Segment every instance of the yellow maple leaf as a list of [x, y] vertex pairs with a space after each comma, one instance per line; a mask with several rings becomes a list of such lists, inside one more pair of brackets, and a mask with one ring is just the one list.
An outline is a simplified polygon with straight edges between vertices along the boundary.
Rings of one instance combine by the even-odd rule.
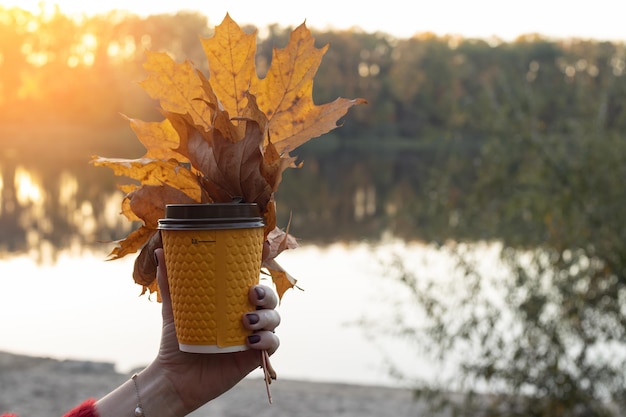
[[145, 185], [162, 185], [167, 184], [181, 191], [196, 202], [200, 202], [201, 189], [197, 177], [189, 170], [183, 166], [176, 160], [172, 159], [166, 160], [159, 160], [142, 158], [132, 160], [128, 159], [106, 158], [96, 158], [91, 161], [96, 166], [105, 166], [111, 168], [116, 175], [125, 176], [139, 181]]
[[188, 113], [198, 125], [202, 125], [206, 129], [211, 129], [211, 117], [212, 109], [204, 104], [200, 99], [205, 99], [201, 81], [194, 66], [191, 62], [177, 63], [167, 54], [162, 52], [153, 52], [147, 51], [147, 60], [144, 66], [148, 73], [148, 77], [140, 84], [153, 99], [159, 100], [162, 109], [169, 112], [184, 114]]
[[256, 41], [256, 33], [247, 34], [233, 21], [231, 17], [227, 14], [221, 24], [216, 26], [214, 36], [207, 39], [200, 39], [209, 64], [209, 81], [224, 110], [232, 116], [241, 115], [247, 103], [246, 95], [251, 90], [251, 81], [257, 77], [255, 69]]
[[134, 160], [93, 156], [91, 161], [94, 165], [109, 167], [115, 174], [135, 180], [141, 184], [121, 187], [127, 194], [122, 204], [122, 213], [131, 221], [142, 221], [141, 227], [128, 235], [110, 254], [112, 260], [140, 250], [133, 273], [134, 280], [148, 292], [157, 291], [153, 268], [143, 268], [148, 264], [149, 254], [160, 241], [156, 228], [158, 219], [163, 217], [166, 203], [184, 203], [227, 202], [236, 197], [258, 204], [264, 217], [267, 253], [262, 263], [272, 277], [280, 297], [297, 282], [274, 260], [282, 251], [297, 248], [296, 239], [276, 225], [276, 205], [274, 197], [286, 169], [299, 167], [289, 153], [312, 138], [320, 136], [339, 126], [337, 122], [355, 105], [366, 103], [364, 99], [338, 98], [330, 103], [315, 105], [312, 95], [314, 76], [329, 45], [317, 49], [310, 32], [303, 23], [294, 30], [286, 47], [282, 49], [274, 49], [272, 63], [265, 78], [259, 79], [255, 69], [256, 33], [246, 34], [227, 14], [211, 38], [200, 40], [209, 64], [208, 78], [190, 62], [177, 63], [167, 54], [160, 52], [147, 52], [147, 60], [144, 66], [149, 76], [140, 84], [153, 99], [158, 100], [165, 119], [159, 123], [128, 119], [131, 127], [146, 149], [146, 155]]
[[186, 162], [182, 156], [173, 150], [179, 145], [179, 138], [178, 134], [172, 125], [169, 119], [165, 119], [160, 122], [147, 122], [136, 119], [128, 119], [131, 127], [137, 137], [147, 150], [142, 158], [151, 159], [158, 159], [163, 160], [176, 159], [180, 162]]

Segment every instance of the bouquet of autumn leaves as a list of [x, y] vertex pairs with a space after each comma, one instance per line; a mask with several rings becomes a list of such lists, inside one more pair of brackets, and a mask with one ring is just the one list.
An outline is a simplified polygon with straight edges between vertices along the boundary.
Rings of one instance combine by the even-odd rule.
[[120, 186], [126, 194], [122, 204], [122, 213], [128, 220], [141, 222], [141, 226], [120, 241], [110, 254], [110, 259], [118, 259], [140, 250], [132, 278], [146, 291], [159, 293], [155, 275], [137, 268], [137, 262], [152, 255], [149, 243], [159, 238], [157, 228], [158, 220], [164, 217], [166, 204], [230, 202], [237, 198], [248, 203], [257, 203], [264, 218], [265, 253], [262, 266], [271, 276], [280, 297], [297, 283], [274, 259], [284, 250], [297, 247], [296, 239], [276, 225], [276, 204], [274, 197], [285, 169], [300, 167], [289, 153], [310, 139], [324, 134], [337, 127], [337, 122], [354, 105], [365, 103], [363, 99], [338, 98], [327, 104], [315, 105], [312, 98], [313, 78], [328, 47], [316, 48], [310, 32], [303, 23], [292, 32], [287, 47], [273, 50], [271, 66], [263, 79], [258, 78], [255, 65], [256, 33], [246, 34], [227, 14], [211, 38], [200, 40], [208, 60], [209, 72], [208, 78], [190, 62], [176, 63], [166, 53], [148, 52], [144, 66], [149, 76], [140, 84], [152, 98], [159, 101], [164, 120], [152, 123], [129, 118], [131, 127], [147, 152], [139, 159], [92, 157], [91, 164], [109, 167], [115, 174], [133, 179], [136, 183]]

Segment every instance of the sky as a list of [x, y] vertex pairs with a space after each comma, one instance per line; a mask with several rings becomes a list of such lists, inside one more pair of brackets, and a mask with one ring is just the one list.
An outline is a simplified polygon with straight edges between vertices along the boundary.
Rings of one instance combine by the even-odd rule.
[[626, 41], [626, 28], [623, 23], [623, 17], [626, 12], [626, 1], [622, 0], [452, 0], [388, 0], [380, 1], [316, 0], [308, 2], [296, 2], [292, 0], [234, 0], [230, 2], [210, 0], [140, 1], [119, 0], [95, 1], [61, 0], [46, 2], [39, 0], [0, 0], [0, 6], [17, 6], [30, 10], [37, 10], [40, 3], [58, 4], [62, 12], [70, 14], [90, 14], [101, 13], [111, 9], [126, 10], [142, 16], [161, 13], [171, 13], [183, 10], [197, 11], [207, 16], [211, 27], [219, 24], [227, 12], [239, 25], [252, 24], [259, 28], [275, 23], [285, 26], [296, 26], [304, 22], [311, 29], [346, 29], [358, 27], [367, 32], [381, 31], [400, 38], [409, 37], [416, 33], [431, 32], [440, 35], [460, 35], [467, 37], [485, 39], [495, 37], [505, 40], [512, 40], [522, 34], [537, 33], [550, 38], [567, 38], [571, 37], [600, 40]]

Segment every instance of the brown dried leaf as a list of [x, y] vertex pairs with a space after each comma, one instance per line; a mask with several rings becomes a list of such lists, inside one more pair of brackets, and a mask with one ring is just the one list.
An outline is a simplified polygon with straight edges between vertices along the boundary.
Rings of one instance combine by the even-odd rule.
[[161, 232], [156, 231], [148, 240], [141, 250], [136, 259], [134, 265], [133, 274], [133, 278], [136, 283], [145, 287], [150, 285], [155, 282], [157, 266], [155, 260], [154, 251], [162, 246]]
[[[161, 246], [160, 235], [157, 231], [158, 220], [164, 217], [166, 204], [183, 203], [191, 204], [197, 202], [190, 198], [181, 191], [168, 185], [156, 186], [145, 185], [132, 192], [126, 197], [129, 201], [130, 207], [133, 212], [144, 221], [144, 225], [139, 229], [145, 229], [146, 233], [150, 230], [150, 234], [140, 235], [145, 240], [135, 242], [133, 247], [135, 253], [141, 246], [141, 251], [136, 259], [133, 274], [133, 280], [144, 287], [144, 293], [147, 289], [152, 293], [159, 287], [154, 284], [156, 281], [156, 267], [152, 261], [154, 249]], [[145, 244], [150, 241], [153, 244]]]
[[266, 253], [263, 259], [262, 266], [266, 268], [272, 277], [272, 279], [276, 286], [277, 291], [279, 295], [279, 299], [282, 299], [282, 296], [287, 290], [296, 286], [297, 280], [289, 274], [276, 262], [275, 258], [286, 249], [296, 249], [298, 246], [296, 239], [288, 233], [291, 221], [290, 219], [286, 230], [284, 231], [276, 227], [267, 234], [267, 245]]
[[194, 126], [190, 116], [173, 113], [165, 113], [173, 127], [180, 137], [179, 145], [175, 150], [188, 159], [195, 170], [201, 174], [207, 172], [213, 160], [210, 139], [212, 130], [208, 132], [203, 131]]
[[172, 204], [176, 203], [189, 204], [197, 203], [198, 201], [191, 198], [178, 188], [164, 184], [160, 186], [145, 185], [130, 193], [127, 197], [130, 202], [130, 208], [135, 214], [143, 220], [145, 226], [156, 230], [158, 224], [158, 220], [165, 216], [165, 208], [167, 204]]
[[213, 136], [213, 145], [215, 164], [211, 166], [207, 176], [209, 180], [223, 178], [226, 186], [233, 197], [241, 196], [247, 202], [256, 202], [264, 213], [272, 193], [272, 189], [261, 173], [261, 165], [263, 161], [263, 156], [261, 146], [263, 138], [257, 123], [247, 120], [245, 138], [235, 143], [231, 142], [216, 129]]
[[289, 249], [295, 249], [299, 246], [296, 239], [291, 235], [287, 232], [277, 227], [276, 227], [267, 235], [267, 241], [269, 244], [269, 252], [265, 259], [269, 259], [268, 260], [276, 258], [282, 251]]

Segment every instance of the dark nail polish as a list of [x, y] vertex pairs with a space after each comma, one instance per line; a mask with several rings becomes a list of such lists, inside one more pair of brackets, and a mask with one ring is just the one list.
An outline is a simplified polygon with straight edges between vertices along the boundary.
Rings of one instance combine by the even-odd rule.
[[264, 289], [261, 287], [258, 286], [254, 288], [257, 295], [257, 299], [260, 301], [261, 300], [265, 297], [266, 293]]
[[259, 335], [255, 334], [248, 336], [248, 342], [251, 344], [255, 344], [259, 342], [260, 342], [261, 338]]
[[252, 313], [248, 313], [250, 314], [246, 314], [246, 316], [248, 320], [249, 323], [253, 325], [259, 322], [259, 318], [258, 314]]

